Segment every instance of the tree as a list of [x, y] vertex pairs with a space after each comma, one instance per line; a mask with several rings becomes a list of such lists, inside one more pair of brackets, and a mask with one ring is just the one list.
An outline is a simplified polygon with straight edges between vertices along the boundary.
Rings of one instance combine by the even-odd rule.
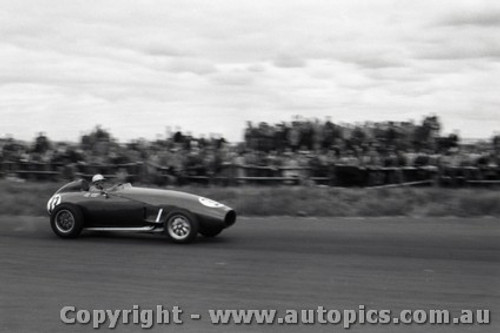
[[500, 154], [500, 135], [495, 135], [492, 140], [493, 149], [497, 155]]
[[436, 139], [436, 144], [438, 151], [445, 152], [449, 150], [450, 148], [454, 148], [458, 147], [458, 144], [460, 140], [459, 136], [456, 134], [451, 134], [445, 137], [440, 137]]
[[43, 154], [51, 148], [51, 144], [49, 140], [46, 135], [42, 132], [40, 132], [38, 136], [35, 140], [35, 143], [33, 148], [33, 152]]
[[351, 137], [350, 143], [352, 148], [361, 146], [365, 143], [366, 143], [367, 136], [363, 129], [360, 127], [355, 127], [353, 130]]
[[84, 135], [81, 138], [81, 147], [86, 150], [90, 150], [96, 152], [100, 154], [106, 154], [110, 146], [110, 144], [115, 142], [115, 141], [107, 130], [102, 129], [98, 124], [90, 134]]
[[441, 128], [440, 122], [437, 116], [428, 116], [423, 120], [421, 125], [415, 128], [414, 137], [414, 143], [415, 147], [419, 148], [436, 149], [436, 139], [439, 135], [439, 132]]

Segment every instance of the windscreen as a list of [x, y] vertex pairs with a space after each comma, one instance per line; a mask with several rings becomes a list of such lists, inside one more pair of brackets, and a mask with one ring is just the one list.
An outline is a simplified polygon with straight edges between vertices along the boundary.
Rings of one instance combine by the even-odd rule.
[[80, 179], [66, 184], [60, 188], [58, 190], [56, 193], [72, 192], [76, 192], [88, 190], [89, 185], [87, 181], [82, 179]]

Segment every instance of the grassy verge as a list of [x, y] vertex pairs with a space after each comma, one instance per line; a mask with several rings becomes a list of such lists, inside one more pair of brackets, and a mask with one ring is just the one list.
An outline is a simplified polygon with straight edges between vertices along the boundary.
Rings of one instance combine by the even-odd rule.
[[[495, 216], [500, 217], [500, 194], [497, 190], [479, 189], [406, 188], [378, 189], [357, 189], [302, 187], [198, 187], [191, 186], [179, 188], [179, 190], [205, 196], [224, 203], [236, 209], [240, 215], [255, 216], [283, 215], [316, 216], [461, 216], [465, 217], [474, 216]], [[1, 180], [0, 185], [0, 214], [11, 215], [31, 215], [36, 216], [45, 215], [45, 204], [55, 190], [62, 184], [50, 183], [15, 183]]]

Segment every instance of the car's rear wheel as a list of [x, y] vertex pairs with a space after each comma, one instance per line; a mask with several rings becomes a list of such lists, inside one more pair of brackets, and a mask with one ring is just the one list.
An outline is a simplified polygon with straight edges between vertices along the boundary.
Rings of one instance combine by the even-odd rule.
[[84, 218], [82, 213], [78, 207], [72, 205], [66, 204], [61, 204], [55, 208], [51, 215], [51, 227], [55, 234], [62, 238], [73, 238], [77, 237], [80, 233], [83, 227]]
[[167, 235], [173, 242], [180, 243], [187, 243], [192, 242], [195, 238], [198, 232], [198, 221], [194, 215], [186, 211], [178, 210], [180, 211], [175, 211], [169, 214], [166, 220], [165, 225], [165, 230]]
[[213, 228], [204, 228], [199, 231], [200, 234], [205, 237], [210, 238], [216, 237], [218, 235], [222, 232], [223, 228], [211, 227]]

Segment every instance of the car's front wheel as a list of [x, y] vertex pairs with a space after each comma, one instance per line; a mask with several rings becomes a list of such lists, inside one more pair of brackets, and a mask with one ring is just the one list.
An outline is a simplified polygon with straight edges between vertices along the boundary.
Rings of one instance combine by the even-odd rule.
[[66, 204], [61, 204], [55, 208], [51, 215], [51, 227], [55, 234], [62, 238], [76, 238], [80, 233], [83, 227], [84, 218], [82, 213], [78, 207], [72, 205]]
[[195, 238], [198, 232], [198, 222], [195, 216], [187, 211], [180, 210], [178, 211], [174, 211], [168, 215], [165, 224], [165, 230], [168, 237], [173, 241], [177, 243], [187, 243], [192, 242]]

